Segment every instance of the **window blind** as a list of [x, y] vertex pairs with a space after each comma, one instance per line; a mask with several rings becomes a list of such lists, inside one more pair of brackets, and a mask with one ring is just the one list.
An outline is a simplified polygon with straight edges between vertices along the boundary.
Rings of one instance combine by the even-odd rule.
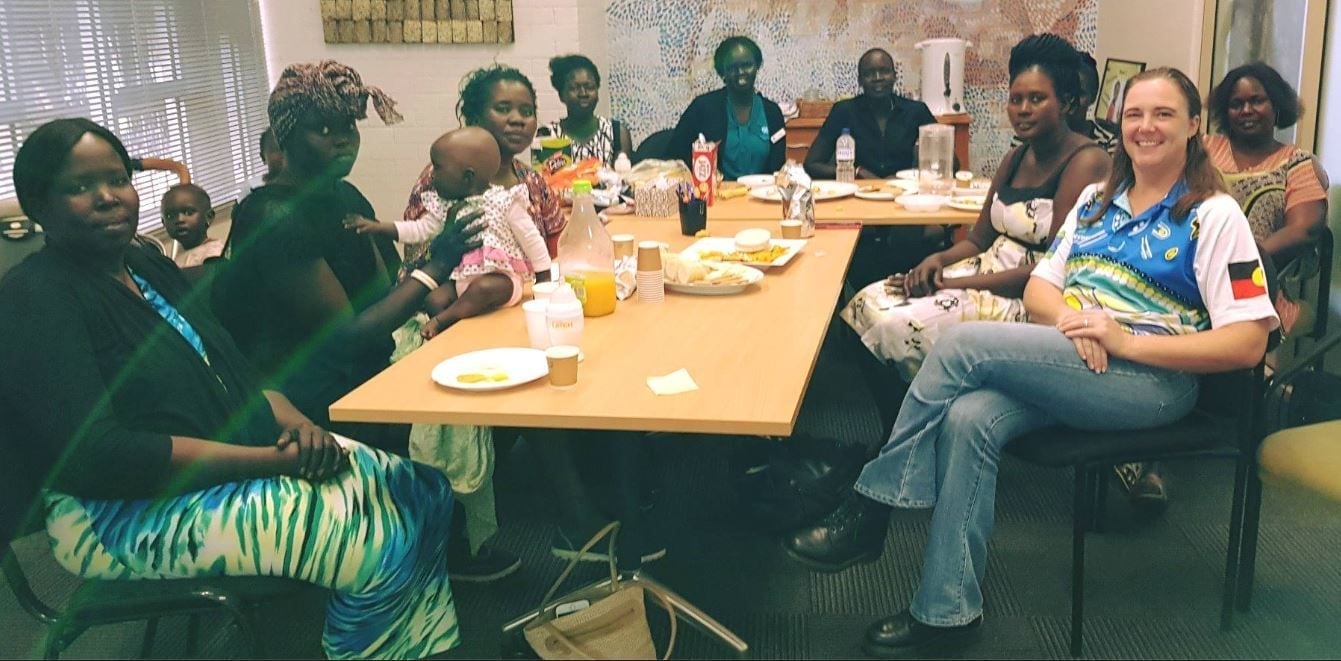
[[[49, 119], [84, 116], [109, 128], [122, 140], [133, 158], [153, 157], [174, 159], [188, 165], [193, 181], [210, 193], [215, 206], [237, 198], [241, 183], [262, 170], [258, 138], [267, 125], [266, 107], [268, 94], [259, 13], [255, 0], [0, 0], [0, 199], [14, 197], [12, 170], [14, 156], [26, 136]], [[141, 233], [161, 226], [160, 197], [178, 180], [174, 173], [149, 171], [134, 177], [141, 200], [139, 225]]]

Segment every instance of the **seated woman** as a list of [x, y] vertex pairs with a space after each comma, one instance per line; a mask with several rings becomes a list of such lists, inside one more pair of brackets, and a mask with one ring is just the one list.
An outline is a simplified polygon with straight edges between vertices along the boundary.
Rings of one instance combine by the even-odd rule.
[[[1328, 178], [1316, 156], [1302, 149], [1276, 140], [1274, 131], [1295, 125], [1301, 112], [1297, 94], [1275, 69], [1259, 61], [1232, 69], [1211, 93], [1208, 103], [1210, 120], [1219, 132], [1206, 138], [1206, 148], [1215, 167], [1220, 171], [1232, 196], [1238, 200], [1263, 251], [1270, 256], [1286, 278], [1310, 275], [1315, 260], [1303, 260], [1326, 221]], [[1298, 316], [1299, 306], [1280, 293], [1276, 299], [1284, 330], [1290, 331]]]
[[[894, 93], [897, 76], [894, 60], [885, 50], [874, 47], [859, 57], [856, 72], [862, 95], [835, 103], [806, 155], [805, 168], [811, 176], [820, 179], [834, 179], [836, 174], [836, 142], [844, 129], [849, 129], [856, 142], [855, 166], [857, 179], [883, 179], [892, 177], [900, 170], [917, 167], [916, 146], [921, 125], [936, 124], [936, 118], [924, 103]], [[944, 239], [943, 227], [938, 226], [893, 226], [889, 227], [864, 227], [849, 267], [847, 280], [855, 289], [893, 272], [902, 272], [912, 268], [940, 246]]]
[[755, 88], [757, 74], [762, 64], [762, 52], [755, 42], [745, 36], [732, 36], [723, 41], [715, 51], [713, 60], [715, 69], [724, 82], [724, 88], [697, 96], [682, 114], [674, 130], [669, 149], [671, 156], [687, 163], [691, 162], [692, 145], [701, 133], [709, 142], [718, 142], [718, 167], [725, 180], [734, 180], [741, 176], [776, 172], [785, 163], [785, 121], [777, 103], [763, 97]]
[[[46, 228], [47, 246], [8, 273], [0, 285], [0, 410], [5, 422], [6, 455], [46, 483], [42, 495], [54, 556], [67, 570], [88, 579], [163, 579], [226, 575], [273, 576], [302, 580], [331, 590], [322, 647], [329, 658], [420, 658], [452, 649], [460, 637], [445, 562], [453, 494], [438, 472], [323, 431], [276, 391], [265, 390], [234, 343], [169, 259], [132, 244], [140, 207], [124, 145], [108, 130], [85, 119], [61, 119], [44, 124], [27, 138], [14, 161], [14, 186], [24, 212]], [[402, 295], [422, 300], [427, 288], [413, 282]], [[459, 258], [465, 247], [443, 245], [438, 253]], [[452, 263], [431, 266], [445, 276]]]
[[794, 533], [784, 543], [792, 555], [813, 566], [832, 571], [879, 556], [886, 534], [890, 507], [933, 509], [919, 588], [907, 610], [873, 623], [865, 633], [864, 650], [875, 656], [917, 655], [966, 641], [981, 623], [988, 542], [992, 533], [997, 469], [1002, 447], [1033, 429], [1060, 424], [1092, 430], [1140, 429], [1168, 424], [1188, 414], [1198, 398], [1198, 374], [1253, 367], [1260, 361], [1277, 319], [1263, 284], [1260, 256], [1242, 214], [1206, 158], [1200, 139], [1200, 100], [1194, 84], [1177, 69], [1153, 69], [1132, 78], [1122, 107], [1122, 139], [1109, 181], [1086, 189], [1030, 280], [1024, 296], [1032, 324], [972, 323], [956, 326], [933, 349], [906, 396], [894, 430], [880, 455], [867, 464], [846, 502], [815, 527]]
[[1026, 313], [1021, 296], [1033, 265], [1037, 262], [1083, 188], [1104, 178], [1111, 162], [1103, 150], [1068, 126], [1067, 117], [1079, 97], [1078, 55], [1067, 41], [1050, 33], [1027, 37], [1012, 49], [1009, 64], [1011, 87], [1006, 110], [1017, 135], [1026, 142], [1002, 159], [979, 219], [963, 241], [930, 256], [906, 274], [897, 274], [867, 286], [852, 299], [840, 314], [877, 358], [894, 364], [906, 381], [913, 378], [929, 350], [946, 330], [964, 320], [1026, 321]]
[[573, 140], [572, 155], [574, 162], [594, 158], [612, 168], [619, 153], [632, 156], [634, 146], [628, 128], [619, 121], [595, 115], [595, 110], [600, 98], [601, 76], [594, 63], [584, 55], [565, 55], [552, 58], [549, 63], [551, 75], [550, 81], [567, 110], [567, 116], [540, 129], [541, 135], [565, 136]]
[[[269, 99], [271, 127], [285, 155], [285, 169], [263, 187], [257, 189], [233, 210], [229, 239], [230, 261], [214, 281], [214, 304], [220, 319], [261, 374], [264, 385], [284, 392], [304, 414], [323, 425], [330, 425], [327, 409], [331, 403], [388, 366], [393, 347], [390, 335], [373, 338], [358, 346], [332, 346], [331, 330], [389, 294], [401, 262], [392, 240], [380, 234], [358, 234], [344, 230], [342, 224], [351, 215], [376, 218], [368, 200], [346, 179], [357, 158], [361, 139], [355, 122], [365, 117], [369, 96], [385, 121], [399, 121], [393, 102], [377, 89], [364, 86], [357, 72], [336, 61], [294, 65], [285, 69]], [[393, 426], [343, 423], [332, 428], [370, 444], [403, 453], [406, 429]]]

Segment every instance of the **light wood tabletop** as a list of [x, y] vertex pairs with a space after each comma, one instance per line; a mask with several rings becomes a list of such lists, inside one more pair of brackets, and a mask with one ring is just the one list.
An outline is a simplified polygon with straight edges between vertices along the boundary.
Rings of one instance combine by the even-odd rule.
[[[879, 201], [862, 199], [855, 196], [833, 200], [818, 201], [814, 204], [817, 223], [836, 223], [859, 222], [864, 225], [886, 226], [893, 225], [972, 225], [978, 218], [978, 213], [958, 210], [945, 207], [934, 213], [919, 213], [910, 211], [892, 201]], [[777, 221], [781, 219], [781, 203], [760, 200], [746, 195], [724, 200], [715, 200], [708, 210], [708, 221]], [[858, 185], [881, 185], [883, 180], [857, 181]]]
[[[667, 292], [661, 304], [641, 303], [636, 296], [619, 303], [613, 315], [587, 319], [581, 345], [585, 356], [574, 389], [554, 390], [544, 379], [500, 392], [466, 392], [438, 385], [429, 378], [434, 366], [452, 356], [479, 349], [528, 345], [524, 316], [518, 305], [459, 323], [336, 402], [329, 411], [336, 421], [461, 424], [533, 427], [761, 435], [790, 435], [837, 300], [859, 231], [854, 228], [821, 229], [786, 267], [770, 269], [761, 282], [734, 296], [699, 296]], [[678, 223], [631, 222], [619, 218], [609, 225], [611, 233], [634, 233], [638, 239], [664, 241], [677, 251], [695, 241], [679, 234]], [[686, 368], [700, 389], [682, 394], [658, 397], [648, 388], [646, 377], [665, 375]]]

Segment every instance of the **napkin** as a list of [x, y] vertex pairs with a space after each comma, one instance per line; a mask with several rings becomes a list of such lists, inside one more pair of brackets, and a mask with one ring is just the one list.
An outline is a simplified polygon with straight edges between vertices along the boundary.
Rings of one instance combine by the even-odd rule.
[[647, 377], [647, 383], [650, 389], [657, 395], [674, 395], [697, 390], [698, 386], [686, 370], [682, 368], [669, 374], [662, 376]]

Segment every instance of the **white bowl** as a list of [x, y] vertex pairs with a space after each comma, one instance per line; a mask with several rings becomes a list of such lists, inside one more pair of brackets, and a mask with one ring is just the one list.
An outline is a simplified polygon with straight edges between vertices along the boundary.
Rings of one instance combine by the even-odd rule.
[[898, 197], [896, 202], [910, 211], [917, 213], [932, 213], [940, 210], [942, 206], [948, 202], [948, 198], [943, 196], [926, 194], [911, 194]]
[[752, 228], [743, 230], [735, 235], [734, 242], [736, 249], [742, 252], [755, 252], [769, 249], [771, 238], [771, 234], [768, 230], [759, 228]]

